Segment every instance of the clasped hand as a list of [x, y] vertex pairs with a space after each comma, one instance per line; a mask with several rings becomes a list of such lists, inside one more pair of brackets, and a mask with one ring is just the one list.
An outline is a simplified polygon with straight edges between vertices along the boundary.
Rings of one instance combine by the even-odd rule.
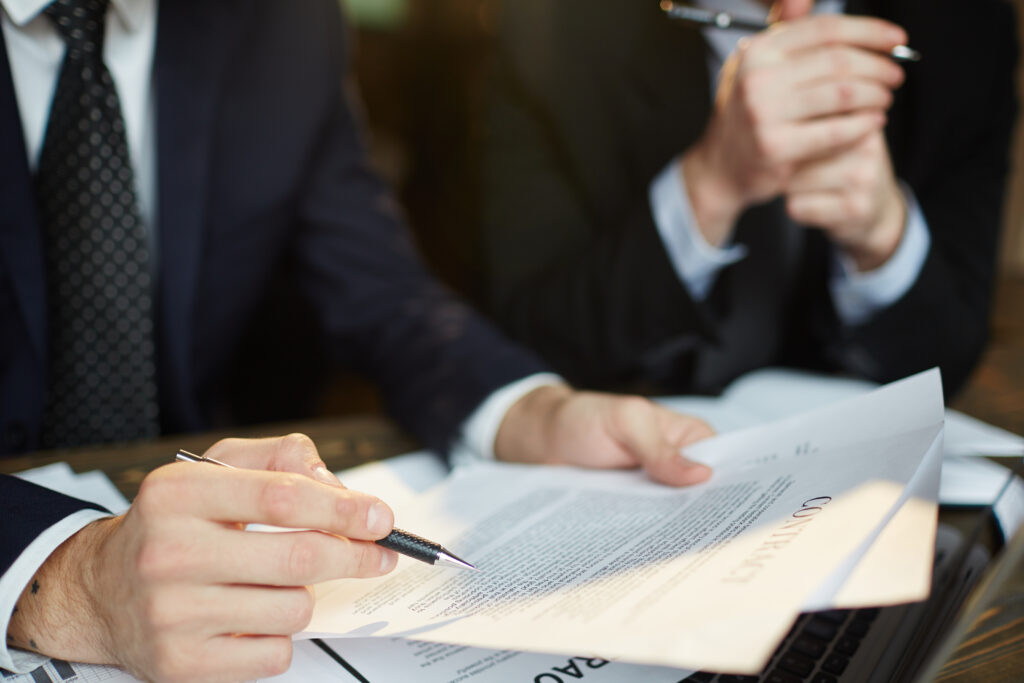
[[[892, 254], [902, 234], [905, 210], [882, 132], [894, 90], [902, 84], [905, 73], [885, 53], [908, 39], [903, 29], [880, 19], [839, 15], [818, 15], [793, 17], [744, 40], [723, 66], [713, 114], [703, 137], [683, 157], [683, 172], [699, 227], [711, 245], [725, 242], [741, 212], [752, 204], [784, 194], [788, 212], [795, 221], [823, 229], [837, 244], [848, 251], [862, 271], [878, 266]], [[798, 0], [782, 3], [791, 13], [807, 11]]]

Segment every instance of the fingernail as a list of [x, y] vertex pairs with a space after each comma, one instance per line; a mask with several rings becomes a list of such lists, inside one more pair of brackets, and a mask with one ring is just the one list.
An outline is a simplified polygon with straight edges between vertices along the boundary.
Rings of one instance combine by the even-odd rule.
[[369, 509], [367, 517], [367, 528], [370, 533], [382, 536], [390, 531], [390, 526], [388, 509], [382, 502], [375, 502]]
[[313, 474], [315, 478], [322, 482], [332, 486], [341, 487], [340, 481], [323, 465], [319, 465], [313, 468]]
[[395, 566], [397, 562], [397, 553], [389, 550], [384, 550], [381, 554], [380, 571], [382, 574], [390, 572]]

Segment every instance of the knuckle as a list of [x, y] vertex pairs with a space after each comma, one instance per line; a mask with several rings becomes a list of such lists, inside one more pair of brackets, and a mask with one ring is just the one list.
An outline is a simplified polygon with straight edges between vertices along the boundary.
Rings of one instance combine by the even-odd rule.
[[276, 476], [264, 484], [261, 492], [259, 505], [269, 521], [273, 524], [285, 524], [293, 518], [301, 503], [296, 481], [294, 477], [287, 475]]
[[826, 44], [834, 44], [840, 41], [841, 33], [841, 20], [838, 15], [830, 14], [825, 14], [820, 16], [819, 22], [819, 34], [822, 40]]
[[[357, 519], [360, 509], [360, 501], [350, 492], [346, 492], [345, 495], [341, 495], [336, 498], [334, 509], [336, 517], [335, 521], [339, 528], [345, 528], [350, 526], [353, 521]], [[365, 519], [365, 514], [362, 518]]]
[[862, 190], [870, 187], [874, 178], [873, 172], [866, 165], [858, 165], [851, 169], [847, 179], [848, 186], [856, 190]]
[[357, 559], [357, 568], [358, 576], [365, 577], [370, 577], [380, 575], [381, 559], [382, 550], [377, 546], [370, 544], [352, 544], [352, 551], [358, 554]]
[[308, 452], [316, 450], [313, 440], [307, 434], [295, 432], [297, 433], [291, 433], [281, 437], [280, 449], [281, 453], [302, 455]]
[[[150, 632], [161, 633], [177, 622], [179, 615], [180, 606], [177, 600], [164, 591], [150, 591], [140, 599], [140, 614], [144, 623]], [[154, 642], [157, 656], [169, 653], [161, 651], [160, 647], [167, 647], [166, 638], [157, 638]]]
[[847, 49], [841, 48], [831, 49], [829, 55], [829, 64], [832, 73], [841, 76], [849, 75], [852, 71], [852, 61], [851, 56]]
[[847, 110], [852, 107], [855, 97], [855, 90], [853, 84], [846, 82], [836, 83], [835, 94], [836, 104], [839, 110]]
[[143, 581], [150, 582], [158, 581], [169, 574], [168, 554], [161, 543], [155, 542], [147, 542], [142, 544], [136, 556], [136, 573]]
[[159, 513], [165, 509], [170, 503], [178, 499], [180, 488], [177, 478], [167, 465], [158, 469], [148, 475], [142, 482], [132, 508], [144, 515]]
[[285, 559], [285, 565], [284, 569], [288, 578], [299, 584], [307, 583], [315, 574], [319, 567], [320, 561], [318, 550], [312, 540], [301, 535], [292, 540], [289, 550]]
[[863, 195], [859, 193], [854, 192], [845, 194], [843, 203], [844, 207], [844, 211], [847, 216], [854, 219], [861, 219], [867, 212], [867, 203]]
[[315, 600], [310, 590], [303, 588], [296, 591], [294, 603], [290, 608], [290, 612], [286, 620], [286, 626], [291, 633], [296, 633], [303, 630], [309, 623], [312, 617], [315, 604]]
[[276, 676], [284, 673], [290, 668], [292, 657], [292, 644], [289, 638], [283, 637], [281, 638], [268, 638], [263, 653], [263, 658], [261, 662], [262, 674], [260, 678]]
[[645, 418], [651, 414], [651, 404], [648, 400], [638, 396], [627, 396], [619, 399], [619, 410], [618, 414], [622, 422], [626, 424], [633, 424]]

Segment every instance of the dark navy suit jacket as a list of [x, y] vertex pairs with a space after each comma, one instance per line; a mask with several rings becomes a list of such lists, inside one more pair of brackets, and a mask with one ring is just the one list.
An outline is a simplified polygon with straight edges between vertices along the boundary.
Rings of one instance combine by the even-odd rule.
[[[533, 356], [508, 342], [433, 279], [418, 259], [390, 193], [368, 168], [356, 116], [344, 93], [346, 37], [336, 0], [175, 0], [160, 3], [153, 79], [156, 85], [158, 286], [157, 327], [162, 427], [168, 432], [199, 429], [230, 421], [234, 379], [248, 375], [255, 390], [278, 354], [240, 370], [236, 366], [252, 324], [284, 286], [298, 292], [330, 357], [376, 379], [393, 415], [426, 445], [444, 449], [470, 411], [496, 388], [543, 368]], [[21, 126], [5, 50], [0, 50], [0, 454], [36, 448], [47, 385], [47, 330], [43, 254]], [[10, 506], [19, 504], [7, 478], [0, 478], [0, 514], [4, 527], [20, 526]], [[58, 508], [18, 531], [26, 544], [46, 522], [64, 515]], [[309, 342], [307, 335], [283, 334], [277, 344], [281, 353]], [[1, 555], [21, 550], [5, 536]]]

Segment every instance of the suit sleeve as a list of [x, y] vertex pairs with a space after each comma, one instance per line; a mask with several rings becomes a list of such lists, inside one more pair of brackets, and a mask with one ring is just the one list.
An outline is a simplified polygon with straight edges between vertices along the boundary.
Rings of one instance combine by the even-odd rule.
[[301, 233], [296, 242], [305, 291], [318, 310], [331, 343], [341, 358], [358, 359], [362, 369], [379, 383], [392, 414], [429, 447], [446, 450], [464, 420], [493, 390], [546, 368], [536, 356], [508, 341], [468, 306], [439, 283], [421, 262], [404, 224], [394, 197], [369, 167], [359, 120], [351, 98], [340, 87], [346, 76], [345, 42], [336, 2], [324, 2], [324, 15], [307, 36], [323, 36], [331, 64], [322, 87], [339, 93], [326, 110], [318, 139], [319, 149], [312, 162], [299, 207]]
[[81, 510], [95, 510], [110, 514], [104, 508], [94, 503], [76, 499], [9, 475], [0, 475], [0, 517], [5, 521], [0, 527], [0, 574], [6, 573], [25, 548], [45, 531], [63, 519]]
[[[842, 364], [877, 381], [886, 382], [932, 366], [941, 367], [947, 396], [961, 388], [987, 343], [991, 303], [1013, 124], [1017, 109], [1013, 77], [1019, 49], [1012, 28], [1017, 25], [1008, 3], [990, 2], [978, 7], [981, 26], [957, 29], [967, 42], [953, 56], [943, 50], [941, 41], [923, 46], [933, 64], [922, 62], [919, 73], [911, 71], [900, 97], [905, 99], [914, 122], [890, 131], [889, 140], [899, 175], [912, 185], [931, 232], [931, 247], [916, 282], [902, 298], [864, 324], [846, 330]], [[910, 33], [921, 40], [939, 32], [915, 31], [911, 26]], [[936, 17], [953, 16], [936, 10]]]

